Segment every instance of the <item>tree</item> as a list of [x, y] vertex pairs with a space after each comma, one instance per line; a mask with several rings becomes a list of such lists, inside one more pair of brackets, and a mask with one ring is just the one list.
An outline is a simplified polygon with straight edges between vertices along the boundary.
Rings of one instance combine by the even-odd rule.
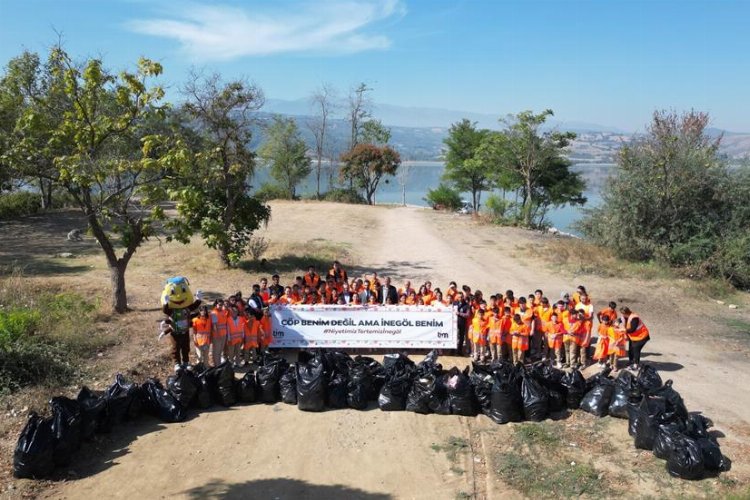
[[540, 128], [549, 116], [553, 116], [552, 110], [546, 110], [539, 114], [534, 114], [530, 111], [524, 111], [504, 120], [506, 127], [502, 132], [487, 134], [477, 158], [482, 158], [484, 164], [494, 164], [492, 177], [496, 184], [505, 187], [514, 187], [517, 182], [520, 186], [522, 223], [528, 227], [541, 223], [548, 207], [569, 204], [584, 204], [586, 200], [582, 195], [585, 184], [579, 175], [569, 170], [570, 163], [564, 155], [564, 150], [576, 136], [570, 132], [540, 132]]
[[54, 150], [51, 136], [63, 119], [63, 112], [72, 105], [64, 90], [62, 79], [64, 72], [55, 51], [51, 52], [46, 63], [42, 63], [38, 54], [26, 51], [9, 62], [0, 84], [0, 161], [5, 178], [4, 184], [10, 188], [8, 180], [16, 184], [33, 182], [39, 191], [41, 199], [41, 208], [47, 209], [52, 207], [52, 197], [58, 174], [57, 169], [53, 163], [56, 154], [62, 152]]
[[199, 138], [188, 160], [171, 180], [170, 195], [176, 203], [180, 217], [170, 222], [170, 228], [175, 231], [172, 237], [185, 243], [198, 231], [208, 247], [216, 250], [221, 264], [227, 267], [236, 265], [245, 253], [253, 232], [270, 218], [270, 208], [248, 194], [249, 182], [255, 171], [255, 155], [248, 148], [252, 138], [251, 127], [253, 115], [263, 104], [263, 95], [260, 89], [246, 81], [236, 80], [224, 84], [217, 73], [206, 77], [193, 73], [182, 90], [187, 99], [181, 110]]
[[709, 122], [708, 114], [692, 111], [681, 115], [672, 112], [656, 111], [644, 138], [622, 147], [617, 158], [617, 174], [603, 189], [601, 206], [590, 211], [581, 226], [585, 234], [615, 250], [621, 256], [638, 260], [658, 258], [676, 265], [692, 265], [708, 260], [715, 251], [719, 237], [731, 216], [732, 209], [723, 195], [727, 184], [727, 169], [718, 152], [721, 138], [712, 138], [705, 132]]
[[361, 142], [362, 126], [364, 122], [370, 115], [371, 102], [367, 93], [373, 90], [364, 83], [360, 83], [350, 91], [349, 98], [349, 107], [350, 137], [349, 151], [353, 150], [355, 146]]
[[[148, 80], [161, 74], [162, 66], [147, 59], [139, 59], [136, 72], [124, 72], [114, 75], [104, 70], [101, 59], [90, 59], [80, 66], [73, 63], [65, 51], [56, 46], [50, 53], [51, 85], [47, 93], [62, 96], [61, 101], [69, 104], [61, 113], [59, 122], [43, 115], [43, 108], [30, 107], [21, 118], [24, 133], [17, 137], [17, 147], [22, 149], [27, 138], [47, 137], [53, 168], [40, 170], [40, 175], [61, 185], [76, 202], [86, 217], [91, 234], [95, 237], [105, 255], [111, 278], [113, 311], [121, 314], [127, 310], [125, 272], [129, 262], [138, 247], [157, 230], [157, 224], [165, 217], [160, 203], [165, 198], [160, 185], [173, 157], [170, 153], [173, 144], [168, 138], [149, 133], [147, 123], [161, 119], [163, 111], [159, 104], [164, 94], [160, 87], [147, 87]], [[123, 249], [118, 256], [118, 247]]]
[[381, 121], [376, 119], [370, 119], [362, 123], [360, 134], [359, 143], [366, 143], [378, 145], [385, 145], [390, 141], [391, 135], [390, 129], [383, 125]]
[[444, 141], [447, 148], [443, 178], [452, 184], [460, 191], [469, 191], [472, 196], [472, 206], [475, 214], [479, 209], [482, 192], [491, 188], [490, 169], [489, 164], [477, 155], [483, 140], [488, 134], [488, 130], [480, 130], [476, 128], [476, 123], [464, 118], [450, 127], [448, 136]]
[[273, 117], [273, 122], [268, 130], [266, 141], [260, 150], [261, 157], [270, 164], [270, 170], [272, 177], [284, 187], [289, 199], [294, 199], [296, 195], [296, 186], [310, 174], [311, 170], [310, 159], [306, 156], [307, 148], [301, 136], [294, 119], [277, 115]]
[[395, 175], [401, 162], [399, 154], [389, 146], [378, 146], [371, 144], [359, 144], [341, 158], [344, 163], [342, 170], [342, 175], [353, 180], [359, 188], [364, 190], [366, 199], [369, 205], [374, 204], [374, 194], [383, 175]]
[[314, 114], [314, 118], [307, 122], [309, 128], [313, 135], [315, 145], [314, 150], [316, 165], [315, 163], [316, 185], [316, 198], [320, 199], [321, 196], [320, 187], [322, 168], [322, 162], [328, 147], [328, 140], [329, 118], [335, 107], [334, 103], [336, 92], [334, 88], [328, 84], [323, 84], [320, 88], [313, 92], [310, 99]]

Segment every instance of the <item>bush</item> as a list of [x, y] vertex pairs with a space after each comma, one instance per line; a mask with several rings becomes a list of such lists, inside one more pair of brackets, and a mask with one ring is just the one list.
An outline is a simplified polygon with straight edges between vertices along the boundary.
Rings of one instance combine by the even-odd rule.
[[40, 195], [36, 193], [25, 191], [18, 191], [0, 195], [0, 219], [6, 219], [35, 214], [41, 210], [41, 204]]
[[367, 202], [365, 198], [355, 189], [341, 188], [336, 188], [328, 191], [322, 195], [322, 200], [334, 202], [353, 204], [366, 204]]
[[269, 249], [270, 241], [263, 237], [252, 236], [248, 244], [248, 251], [253, 261], [259, 261], [263, 254]]
[[271, 200], [284, 199], [290, 199], [288, 191], [281, 186], [271, 183], [264, 183], [255, 191], [254, 196], [263, 203]]
[[491, 194], [485, 201], [485, 210], [494, 223], [503, 223], [509, 221], [515, 208], [515, 203], [505, 199], [495, 194]]
[[462, 205], [461, 197], [459, 192], [448, 185], [441, 182], [437, 188], [428, 190], [427, 194], [424, 200], [431, 205], [433, 209], [455, 210], [459, 209]]
[[15, 391], [25, 386], [38, 384], [63, 385], [69, 382], [81, 365], [80, 360], [101, 348], [105, 341], [93, 331], [97, 304], [85, 300], [79, 294], [64, 292], [60, 293], [42, 292], [30, 289], [19, 277], [9, 277], [0, 282], [0, 346], [0, 394]]

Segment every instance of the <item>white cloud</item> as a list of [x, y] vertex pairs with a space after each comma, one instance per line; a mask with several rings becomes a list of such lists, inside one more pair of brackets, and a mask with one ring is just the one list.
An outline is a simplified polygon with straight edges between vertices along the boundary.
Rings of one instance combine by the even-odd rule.
[[182, 11], [156, 18], [132, 20], [126, 24], [129, 29], [139, 33], [177, 40], [186, 53], [196, 60], [227, 60], [245, 56], [261, 56], [282, 53], [307, 53], [343, 54], [388, 48], [392, 43], [387, 36], [374, 32], [372, 25], [390, 18], [397, 18], [405, 14], [405, 8], [399, 0], [336, 0], [327, 2], [313, 2], [301, 4], [293, 9], [280, 10], [244, 8], [213, 4], [183, 3], [175, 4]]

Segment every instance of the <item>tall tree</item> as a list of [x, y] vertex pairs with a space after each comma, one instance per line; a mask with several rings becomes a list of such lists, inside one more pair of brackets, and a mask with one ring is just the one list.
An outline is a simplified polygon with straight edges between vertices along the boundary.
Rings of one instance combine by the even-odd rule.
[[350, 91], [349, 98], [349, 110], [348, 115], [350, 126], [350, 135], [349, 150], [353, 150], [355, 146], [361, 142], [362, 126], [366, 119], [370, 117], [370, 113], [371, 101], [367, 93], [373, 90], [364, 83], [360, 83]]
[[270, 208], [248, 194], [249, 182], [255, 172], [255, 154], [248, 148], [252, 138], [251, 126], [255, 112], [263, 105], [263, 94], [259, 88], [245, 81], [239, 80], [223, 83], [217, 74], [206, 76], [193, 73], [183, 88], [186, 101], [182, 110], [199, 137], [197, 148], [187, 165], [172, 180], [170, 194], [176, 202], [180, 218], [169, 222], [175, 231], [173, 238], [186, 243], [195, 232], [199, 232], [208, 247], [216, 250], [221, 264], [228, 267], [236, 265], [245, 253], [253, 232], [270, 218]]
[[401, 162], [398, 152], [388, 146], [378, 146], [371, 144], [359, 144], [350, 151], [342, 156], [343, 166], [342, 175], [354, 180], [357, 186], [364, 190], [366, 199], [369, 205], [374, 204], [374, 195], [381, 178], [385, 175], [395, 175]]
[[307, 122], [309, 128], [313, 135], [315, 145], [314, 149], [315, 159], [316, 189], [316, 198], [320, 200], [321, 194], [320, 189], [323, 159], [329, 147], [328, 134], [330, 125], [329, 121], [332, 114], [335, 110], [335, 104], [336, 92], [334, 87], [328, 84], [323, 84], [321, 87], [314, 91], [310, 97], [310, 102], [313, 109], [313, 118]]
[[391, 133], [390, 129], [383, 125], [381, 121], [377, 119], [369, 119], [362, 123], [359, 142], [362, 143], [366, 143], [378, 145], [385, 145], [391, 140]]
[[267, 133], [267, 139], [259, 151], [262, 158], [270, 164], [270, 172], [273, 178], [283, 186], [290, 200], [296, 198], [296, 186], [309, 175], [311, 171], [310, 159], [306, 156], [307, 146], [301, 136], [294, 119], [275, 115]]
[[448, 136], [444, 141], [446, 146], [444, 179], [454, 185], [458, 190], [471, 192], [472, 198], [472, 207], [476, 213], [479, 209], [482, 192], [491, 188], [490, 169], [489, 164], [477, 155], [483, 140], [488, 134], [487, 130], [476, 129], [476, 123], [464, 118], [450, 127]]
[[40, 193], [42, 208], [51, 208], [53, 191], [58, 173], [53, 161], [56, 154], [62, 152], [54, 150], [50, 135], [62, 123], [64, 111], [71, 106], [69, 98], [64, 92], [63, 69], [59, 67], [60, 62], [53, 50], [44, 64], [38, 54], [27, 51], [11, 60], [0, 83], [0, 127], [3, 131], [0, 141], [0, 156], [4, 172], [17, 182], [33, 183]]
[[64, 96], [60, 101], [68, 104], [57, 120], [49, 120], [42, 108], [30, 107], [21, 118], [23, 133], [18, 138], [21, 149], [25, 139], [47, 137], [53, 168], [40, 170], [40, 175], [61, 185], [76, 202], [86, 217], [90, 231], [101, 247], [110, 271], [112, 291], [112, 309], [120, 314], [127, 310], [125, 272], [131, 258], [143, 241], [155, 232], [164, 215], [161, 205], [165, 194], [160, 184], [171, 161], [172, 142], [166, 137], [150, 133], [149, 123], [161, 120], [163, 112], [160, 102], [164, 94], [160, 87], [147, 87], [149, 80], [161, 74], [161, 65], [147, 59], [139, 59], [136, 72], [125, 72], [115, 75], [105, 71], [101, 59], [91, 59], [80, 65], [75, 64], [64, 50], [57, 46], [50, 53], [52, 79], [47, 93]]
[[489, 162], [495, 162], [494, 177], [520, 181], [522, 223], [527, 226], [532, 226], [539, 214], [543, 215], [549, 205], [576, 204], [586, 203], [581, 193], [585, 185], [578, 175], [569, 171], [570, 162], [565, 156], [565, 149], [576, 136], [573, 132], [541, 132], [540, 128], [553, 113], [550, 109], [538, 114], [528, 111], [523, 111], [502, 121], [507, 127], [499, 133], [492, 133], [487, 136], [479, 156]]

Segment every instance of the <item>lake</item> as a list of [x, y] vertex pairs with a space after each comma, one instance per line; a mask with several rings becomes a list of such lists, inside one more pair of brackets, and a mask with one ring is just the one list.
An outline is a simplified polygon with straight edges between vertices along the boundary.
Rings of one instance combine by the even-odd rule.
[[[405, 200], [408, 205], [428, 206], [424, 198], [428, 190], [436, 187], [440, 182], [445, 165], [441, 162], [405, 162], [408, 172], [406, 179]], [[579, 163], [572, 166], [572, 170], [581, 173], [587, 184], [584, 194], [588, 200], [585, 207], [592, 207], [599, 203], [601, 189], [616, 167], [612, 164]], [[545, 220], [551, 225], [562, 231], [576, 233], [572, 226], [582, 215], [581, 207], [574, 207], [567, 206], [549, 210]], [[402, 204], [402, 187], [397, 178], [389, 176], [381, 180], [374, 199], [377, 204]], [[314, 172], [298, 186], [298, 195], [308, 195], [316, 192], [316, 182]], [[256, 174], [253, 184], [257, 186], [269, 181], [270, 177], [267, 169], [261, 167]], [[328, 189], [328, 170], [326, 169], [321, 179], [321, 192]], [[489, 193], [483, 193], [482, 200], [486, 199]], [[468, 192], [464, 197], [470, 199]]]

